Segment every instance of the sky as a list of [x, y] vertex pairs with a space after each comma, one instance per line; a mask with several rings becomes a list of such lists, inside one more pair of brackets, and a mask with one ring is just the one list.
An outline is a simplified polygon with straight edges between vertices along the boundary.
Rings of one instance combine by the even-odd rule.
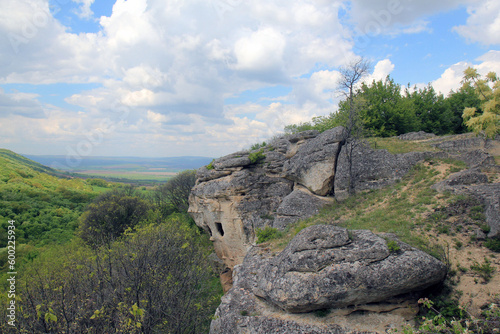
[[336, 111], [342, 95], [338, 91], [339, 69], [361, 56], [371, 62], [372, 68], [365, 81], [382, 80], [389, 74], [398, 84], [423, 87], [429, 84], [445, 95], [459, 88], [464, 69], [471, 65], [483, 75], [492, 70], [500, 74], [500, 1], [494, 0], [202, 0], [0, 0], [0, 147], [22, 154], [41, 155], [65, 155], [71, 162], [87, 156], [126, 156], [149, 157], [194, 156], [218, 157], [246, 148], [282, 132], [285, 125], [308, 121], [315, 116], [327, 115]]

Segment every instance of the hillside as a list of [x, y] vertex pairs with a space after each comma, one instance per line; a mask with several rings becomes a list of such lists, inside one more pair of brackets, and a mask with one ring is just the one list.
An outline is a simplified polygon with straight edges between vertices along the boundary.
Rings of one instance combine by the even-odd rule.
[[48, 167], [43, 164], [6, 149], [0, 149], [0, 156], [2, 165], [9, 163], [12, 164], [11, 167], [16, 167], [13, 165], [17, 165], [18, 167], [29, 168], [35, 171], [44, 173], [55, 176], [63, 177], [64, 175], [63, 173], [55, 169]]
[[54, 169], [47, 167], [8, 150], [0, 150], [0, 247], [5, 247], [7, 238], [6, 228], [8, 220], [15, 220], [17, 225], [17, 239], [18, 244], [29, 243], [36, 245], [41, 245], [45, 243], [59, 243], [67, 241], [72, 238], [74, 230], [77, 226], [77, 220], [83, 209], [97, 194], [90, 185], [80, 179], [70, 179]]
[[[371, 140], [371, 147], [358, 147], [353, 155], [354, 195], [348, 195], [348, 167], [335, 130], [322, 132], [308, 131], [275, 139], [272, 143], [248, 152], [239, 152], [214, 160], [208, 167], [198, 169], [198, 180], [190, 199], [190, 211], [198, 225], [210, 234], [216, 252], [229, 268], [222, 278], [227, 291], [212, 323], [211, 333], [285, 333], [300, 332], [323, 333], [383, 333], [415, 323], [420, 298], [430, 298], [434, 304], [432, 311], [421, 305], [420, 314], [432, 319], [440, 312], [450, 326], [452, 319], [463, 319], [459, 325], [479, 333], [478, 323], [486, 333], [499, 326], [500, 314], [488, 312], [489, 304], [497, 308], [500, 301], [499, 222], [500, 168], [496, 162], [500, 154], [498, 141], [487, 141], [470, 134], [440, 137], [420, 133], [391, 138]], [[427, 253], [439, 259], [446, 270], [446, 279], [436, 286], [431, 279], [442, 276], [440, 266], [432, 265]], [[320, 232], [331, 227], [338, 232]], [[410, 283], [416, 274], [418, 282]]]

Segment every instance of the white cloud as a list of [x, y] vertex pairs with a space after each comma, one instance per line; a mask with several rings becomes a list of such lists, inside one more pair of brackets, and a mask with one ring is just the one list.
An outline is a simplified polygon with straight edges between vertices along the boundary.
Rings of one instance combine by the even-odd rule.
[[443, 0], [439, 1], [431, 0], [422, 0], [418, 1], [406, 0], [351, 0], [352, 9], [350, 15], [351, 19], [356, 26], [356, 34], [377, 35], [383, 33], [393, 34], [396, 33], [416, 33], [428, 30], [427, 26], [428, 22], [425, 18], [442, 11], [449, 11], [468, 4], [480, 3], [480, 0]]
[[13, 115], [20, 115], [24, 117], [33, 118], [40, 118], [44, 117], [44, 109], [41, 103], [36, 99], [40, 96], [36, 94], [31, 94], [19, 92], [11, 93], [5, 93], [3, 89], [0, 88], [0, 117], [3, 118]]
[[91, 19], [94, 13], [93, 12], [90, 7], [91, 7], [95, 0], [72, 0], [72, 1], [81, 5], [76, 13], [80, 18], [89, 19]]
[[378, 81], [383, 80], [394, 70], [395, 66], [389, 59], [385, 59], [380, 61], [374, 66], [373, 73], [367, 76], [363, 81], [367, 83], [371, 83], [373, 80]]
[[[87, 134], [102, 128], [101, 122], [111, 122], [114, 130], [108, 131], [101, 142], [93, 146], [92, 154], [122, 154], [159, 155], [192, 154], [216, 156], [267, 138], [288, 124], [309, 121], [313, 116], [326, 115], [335, 110], [339, 97], [335, 94], [338, 75], [336, 68], [354, 58], [352, 33], [339, 18], [339, 10], [349, 2], [338, 0], [202, 1], [116, 0], [111, 15], [99, 18], [101, 31], [94, 33], [74, 33], [53, 17], [49, 10], [49, 0], [3, 0], [0, 17], [0, 84], [97, 83], [97, 88], [68, 93], [63, 100], [76, 106], [80, 112], [68, 111], [39, 103], [40, 96], [0, 92], [0, 112], [18, 134], [19, 142], [34, 140], [36, 149], [49, 145], [57, 153], [70, 145], [77, 151], [77, 145], [86, 139]], [[478, 0], [413, 1], [402, 0], [354, 0], [347, 14], [359, 29], [372, 28], [383, 33], [415, 33], [429, 30], [428, 16], [460, 6], [477, 6]], [[293, 93], [238, 105], [224, 106], [224, 99], [252, 90], [258, 91], [276, 84], [286, 86]], [[453, 88], [461, 74], [459, 67], [452, 67], [435, 83], [443, 89]], [[395, 69], [389, 58], [378, 62], [368, 80], [381, 80]], [[474, 37], [472, 28], [487, 16], [478, 6], [460, 34]], [[80, 17], [92, 20], [94, 0], [72, 0], [77, 4]], [[498, 62], [493, 51], [477, 60], [479, 69], [494, 68]], [[488, 22], [496, 22], [492, 13]], [[488, 40], [494, 40], [493, 29]], [[485, 29], [496, 25], [484, 24]]]
[[462, 86], [461, 82], [463, 78], [465, 70], [469, 67], [474, 67], [483, 76], [492, 71], [498, 74], [500, 73], [500, 51], [490, 51], [475, 60], [481, 63], [475, 64], [464, 62], [460, 62], [453, 65], [445, 70], [439, 79], [432, 82], [433, 87], [438, 91], [446, 95], [452, 90], [457, 90]]
[[500, 2], [493, 0], [486, 0], [479, 3], [468, 8], [468, 13], [470, 16], [468, 17], [466, 25], [455, 27], [455, 31], [456, 31], [468, 40], [473, 42], [477, 42], [488, 45], [500, 44]]
[[237, 62], [233, 67], [238, 70], [259, 72], [273, 70], [280, 70], [283, 65], [283, 54], [286, 43], [283, 35], [278, 31], [270, 27], [268, 28], [260, 29], [249, 36], [239, 39], [235, 44], [234, 50]]

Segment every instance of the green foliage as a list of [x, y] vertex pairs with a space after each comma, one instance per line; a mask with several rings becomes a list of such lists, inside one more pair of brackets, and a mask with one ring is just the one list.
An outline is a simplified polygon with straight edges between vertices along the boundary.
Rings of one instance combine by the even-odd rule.
[[269, 227], [271, 226], [267, 226], [263, 228], [258, 228], [256, 229], [257, 243], [261, 243], [274, 239], [281, 237], [282, 233], [282, 232], [275, 228]]
[[267, 145], [268, 144], [264, 141], [265, 142], [253, 144], [250, 149], [250, 150], [254, 151], [252, 150], [257, 150], [261, 148], [265, 148]]
[[189, 205], [188, 200], [191, 190], [194, 186], [196, 181], [196, 170], [187, 170], [178, 174], [164, 184], [155, 188], [155, 189], [151, 195], [151, 201], [155, 204], [157, 209], [161, 211], [164, 217], [166, 217], [175, 212], [179, 213], [183, 213], [187, 212]]
[[98, 178], [94, 178], [92, 179], [88, 179], [87, 182], [90, 185], [98, 187], [107, 188], [109, 187], [109, 183], [106, 180]]
[[495, 270], [495, 268], [491, 266], [491, 265], [490, 261], [486, 258], [485, 258], [483, 263], [481, 264], [477, 262], [470, 266], [470, 269], [480, 276], [484, 281], [486, 283], [490, 281], [492, 277], [492, 275]]
[[8, 220], [16, 220], [16, 242], [20, 244], [29, 243], [40, 246], [53, 243], [63, 243], [69, 241], [73, 236], [78, 224], [78, 218], [85, 207], [97, 194], [85, 181], [78, 179], [70, 179], [53, 176], [62, 174], [18, 155], [10, 151], [0, 149], [0, 247], [4, 247], [6, 243], [6, 225]]
[[400, 250], [400, 247], [398, 243], [394, 240], [387, 240], [387, 246], [389, 250], [391, 253], [396, 252]]
[[249, 154], [249, 158], [252, 164], [254, 164], [260, 162], [260, 161], [265, 159], [265, 157], [263, 149], [260, 149], [260, 150], [256, 152], [252, 152]]
[[489, 239], [484, 242], [484, 246], [491, 250], [495, 252], [500, 253], [500, 238], [493, 238]]
[[[208, 258], [211, 251], [209, 239], [196, 229], [176, 219], [171, 219], [159, 225], [147, 225], [111, 244], [109, 249], [103, 248], [92, 250], [83, 243], [75, 242], [49, 249], [37, 258], [30, 267], [19, 273], [16, 306], [16, 322], [19, 332], [30, 333], [208, 333], [210, 319], [220, 301], [222, 293], [218, 277]], [[2, 295], [0, 313], [5, 320], [6, 299]], [[0, 332], [7, 332], [7, 324], [4, 320], [0, 325]]]
[[465, 108], [479, 108], [481, 101], [476, 91], [470, 86], [465, 85], [456, 92], [452, 91], [446, 98], [441, 94], [437, 93], [430, 85], [421, 89], [408, 87], [404, 89], [388, 76], [385, 80], [375, 81], [369, 84], [363, 83], [353, 96], [352, 104], [348, 98], [340, 102], [338, 112], [325, 116], [314, 117], [311, 122], [289, 125], [285, 126], [285, 133], [295, 133], [307, 130], [317, 130], [321, 132], [341, 125], [345, 126], [349, 120], [349, 111], [351, 106], [356, 108], [356, 115], [368, 135], [381, 137], [389, 137], [413, 131], [423, 131], [440, 135], [445, 134], [454, 134], [463, 133], [467, 131], [463, 123], [462, 115]]
[[458, 314], [456, 316], [448, 317], [438, 310], [440, 308], [427, 298], [419, 299], [419, 304], [422, 304], [428, 310], [428, 316], [422, 318], [422, 320], [417, 329], [408, 324], [404, 326], [400, 332], [395, 329], [391, 329], [388, 333], [420, 334], [441, 333], [460, 334], [471, 333], [484, 334], [495, 333], [498, 328], [500, 320], [500, 309], [497, 303], [490, 303], [482, 313], [480, 317], [476, 317], [469, 314], [465, 308], [458, 306], [456, 301], [453, 302]]
[[95, 247], [105, 245], [109, 246], [111, 242], [123, 234], [126, 229], [133, 228], [141, 222], [147, 219], [147, 214], [149, 207], [148, 203], [143, 199], [136, 195], [134, 190], [130, 188], [126, 188], [103, 193], [98, 197], [87, 207], [80, 220], [80, 225], [79, 236], [88, 244]]
[[481, 101], [480, 107], [468, 107], [463, 110], [463, 118], [468, 128], [478, 134], [483, 134], [489, 138], [493, 138], [500, 133], [500, 80], [494, 72], [490, 72], [485, 78], [482, 78], [476, 69], [469, 67], [464, 72], [464, 87], [473, 87]]
[[214, 160], [212, 160], [206, 167], [207, 170], [213, 170], [214, 168], [213, 164]]

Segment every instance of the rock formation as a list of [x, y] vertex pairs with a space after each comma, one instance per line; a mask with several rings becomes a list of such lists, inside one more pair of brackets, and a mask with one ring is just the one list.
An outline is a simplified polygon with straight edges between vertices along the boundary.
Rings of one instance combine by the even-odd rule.
[[[380, 188], [397, 182], [418, 162], [431, 157], [452, 157], [464, 161], [470, 169], [452, 175], [446, 180], [433, 186], [438, 191], [450, 191], [475, 196], [485, 204], [487, 222], [491, 228], [488, 237], [500, 236], [500, 183], [490, 183], [485, 171], [499, 168], [487, 150], [500, 150], [499, 140], [490, 142], [464, 135], [443, 138], [423, 133], [408, 134], [400, 137], [401, 140], [423, 140], [439, 149], [433, 152], [414, 152], [403, 154], [391, 154], [385, 150], [375, 150], [363, 145], [356, 146], [349, 166], [346, 152], [351, 148], [342, 139], [343, 128], [336, 128], [324, 132], [308, 131], [275, 139], [271, 144], [254, 150], [238, 152], [215, 160], [208, 166], [200, 168], [197, 172], [197, 182], [191, 193], [189, 211], [198, 225], [210, 233], [216, 253], [228, 268], [222, 275], [226, 290], [211, 326], [211, 334], [324, 333], [383, 333], [391, 326], [400, 327], [413, 319], [418, 309], [415, 301], [423, 290], [443, 280], [447, 270], [440, 261], [398, 240], [392, 235], [376, 235], [369, 231], [350, 231], [331, 225], [312, 226], [299, 233], [280, 254], [275, 254], [268, 249], [255, 245], [257, 229], [268, 226], [282, 230], [293, 223], [318, 213], [321, 208], [334, 200], [347, 197], [350, 179], [355, 192]], [[314, 314], [326, 309], [328, 316], [320, 318]]]
[[[256, 229], [270, 226], [281, 230], [290, 224], [318, 213], [321, 208], [334, 200], [334, 194], [337, 199], [347, 197], [349, 177], [346, 155], [342, 147], [342, 136], [343, 128], [339, 127], [320, 133], [313, 131], [307, 131], [278, 138], [266, 147], [251, 151], [238, 152], [216, 159], [207, 167], [201, 167], [197, 172], [197, 182], [191, 194], [189, 211], [198, 225], [210, 233], [217, 255], [231, 268], [243, 261], [247, 251], [254, 243]], [[417, 162], [438, 153], [424, 152], [416, 152], [393, 155], [384, 150], [374, 150], [365, 146], [357, 148], [353, 159], [354, 191], [380, 188], [400, 180]]]
[[[280, 254], [273, 256], [258, 247], [253, 247], [245, 258], [243, 264], [235, 267], [234, 286], [223, 298], [211, 327], [211, 333], [223, 334], [244, 333], [366, 333], [385, 332], [387, 323], [403, 324], [414, 315], [418, 307], [407, 300], [416, 300], [417, 294], [409, 297], [408, 293], [421, 290], [442, 280], [446, 273], [446, 267], [438, 260], [387, 235], [383, 238], [368, 231], [352, 231], [329, 225], [316, 225], [301, 231]], [[311, 313], [289, 316], [289, 312], [308, 312], [322, 309], [334, 309], [328, 317], [319, 319]], [[359, 321], [356, 311], [365, 311], [363, 320]], [[387, 245], [388, 240], [395, 242], [391, 250]], [[406, 294], [404, 298], [397, 298], [402, 294]]]
[[339, 308], [382, 301], [401, 294], [422, 290], [443, 280], [446, 273], [446, 266], [431, 256], [394, 239], [387, 239], [393, 241], [393, 248], [389, 249], [386, 239], [364, 230], [349, 232], [343, 228], [325, 225], [317, 225], [305, 229], [290, 242], [283, 252], [271, 260], [262, 268], [255, 291], [256, 295], [267, 300], [290, 313], [308, 312], [328, 308]]

